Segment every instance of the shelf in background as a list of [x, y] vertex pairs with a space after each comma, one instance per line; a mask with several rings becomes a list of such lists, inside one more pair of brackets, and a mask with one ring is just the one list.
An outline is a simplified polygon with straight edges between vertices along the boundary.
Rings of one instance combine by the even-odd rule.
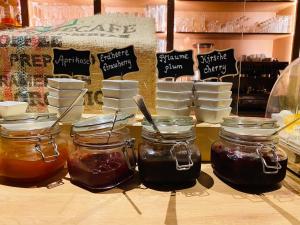
[[[175, 1], [184, 2], [245, 2], [242, 0], [177, 0]], [[272, 0], [246, 0], [246, 2], [266, 2], [270, 3], [279, 2], [296, 2], [293, 0], [278, 0], [280, 1]]]
[[167, 0], [141, 0], [137, 1], [127, 0], [101, 0], [101, 2], [102, 6], [111, 7], [124, 7], [129, 8], [131, 7], [136, 8], [143, 7], [146, 5], [163, 4], [167, 4]]
[[[194, 38], [205, 39], [219, 39], [223, 40], [224, 39], [228, 39], [233, 40], [231, 39], [241, 40], [242, 38], [242, 33], [237, 32], [239, 33], [232, 32], [234, 33], [216, 32], [175, 32], [175, 39], [176, 37], [181, 38], [183, 38], [187, 36], [193, 36]], [[243, 39], [247, 39], [254, 40], [258, 39], [267, 40], [273, 40], [286, 37], [287, 37], [293, 34], [290, 33], [243, 33]]]
[[[242, 1], [193, 1], [189, 1], [175, 1], [175, 11], [194, 11], [207, 12], [228, 11], [232, 12], [237, 11], [244, 11], [244, 2]], [[245, 12], [277, 12], [287, 8], [297, 3], [293, 1], [247, 1], [245, 5]]]
[[279, 71], [285, 69], [288, 65], [290, 63], [286, 62], [275, 61], [267, 62], [256, 62], [246, 61], [242, 61], [242, 62], [238, 62], [238, 67], [241, 63], [242, 70], [241, 74], [249, 74], [253, 76], [255, 75], [266, 74], [276, 75], [276, 77], [279, 73]]
[[163, 39], [167, 37], [167, 33], [165, 32], [156, 32], [156, 36], [161, 39]]

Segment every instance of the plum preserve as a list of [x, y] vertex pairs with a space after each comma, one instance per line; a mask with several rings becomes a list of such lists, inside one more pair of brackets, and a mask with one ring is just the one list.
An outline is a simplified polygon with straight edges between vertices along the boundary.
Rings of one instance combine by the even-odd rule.
[[141, 179], [144, 183], [157, 184], [193, 184], [200, 175], [201, 159], [199, 151], [194, 142], [195, 140], [195, 136], [193, 128], [193, 122], [191, 117], [155, 117], [154, 120], [163, 135], [162, 137], [157, 134], [147, 122], [143, 122], [142, 136], [143, 140], [139, 147], [138, 162], [139, 171]]
[[211, 161], [215, 174], [224, 180], [235, 185], [246, 186], [268, 186], [276, 184], [283, 180], [286, 174], [287, 162], [287, 154], [277, 147], [278, 138], [274, 133], [277, 128], [276, 121], [271, 119], [263, 118], [229, 117], [224, 119], [221, 127], [219, 140], [212, 144], [211, 149]]

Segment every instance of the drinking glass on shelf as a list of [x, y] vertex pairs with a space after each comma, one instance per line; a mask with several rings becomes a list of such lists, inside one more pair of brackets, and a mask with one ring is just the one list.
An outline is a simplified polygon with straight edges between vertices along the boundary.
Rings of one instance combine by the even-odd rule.
[[156, 31], [160, 32], [164, 32], [166, 31], [167, 21], [167, 6], [163, 4], [159, 5], [146, 5], [145, 10], [145, 16], [147, 17], [154, 18], [155, 20], [156, 27]]
[[157, 52], [166, 52], [166, 47], [167, 43], [165, 39], [158, 39], [157, 42]]
[[72, 19], [93, 15], [93, 5], [91, 0], [91, 4], [72, 4], [64, 3], [58, 0], [54, 1], [42, 1], [32, 0], [28, 2], [32, 14], [30, 18], [30, 24], [34, 26], [51, 26], [60, 24], [68, 21]]

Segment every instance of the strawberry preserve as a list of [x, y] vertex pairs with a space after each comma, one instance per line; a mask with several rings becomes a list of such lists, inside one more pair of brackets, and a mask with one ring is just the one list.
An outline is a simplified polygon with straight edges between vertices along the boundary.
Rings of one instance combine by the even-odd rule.
[[124, 122], [129, 117], [125, 114], [118, 114], [115, 125], [112, 125], [113, 119], [113, 115], [100, 116], [91, 118], [77, 122], [72, 128], [73, 146], [69, 151], [68, 168], [71, 179], [73, 183], [90, 190], [105, 190], [116, 186], [128, 180], [134, 175], [135, 165], [133, 150], [134, 141], [129, 136], [129, 130], [124, 126]]

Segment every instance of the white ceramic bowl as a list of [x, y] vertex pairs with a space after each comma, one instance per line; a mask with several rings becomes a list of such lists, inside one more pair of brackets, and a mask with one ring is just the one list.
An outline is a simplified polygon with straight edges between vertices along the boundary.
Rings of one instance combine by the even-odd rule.
[[63, 90], [57, 89], [47, 86], [49, 93], [49, 95], [57, 98], [74, 98], [78, 96], [81, 92], [81, 89], [75, 89]]
[[62, 89], [66, 90], [73, 89], [83, 89], [85, 85], [85, 82], [80, 80], [68, 78], [48, 78], [48, 85], [51, 87], [58, 89]]
[[157, 115], [166, 116], [189, 116], [191, 111], [191, 108], [189, 107], [181, 108], [177, 109], [173, 109], [161, 107], [157, 107]]
[[136, 95], [137, 95], [138, 91], [138, 89], [116, 89], [106, 88], [102, 88], [103, 96], [106, 97], [112, 98], [125, 99], [131, 98]]
[[119, 108], [136, 107], [136, 105], [132, 98], [126, 99], [121, 99], [111, 98], [103, 97], [103, 105], [107, 107], [118, 108]]
[[182, 100], [191, 99], [193, 94], [192, 91], [177, 92], [167, 91], [157, 91], [157, 98], [162, 99], [178, 100]]
[[192, 100], [191, 99], [181, 100], [177, 100], [163, 99], [159, 99], [159, 97], [156, 101], [157, 108], [158, 107], [162, 107], [166, 108], [175, 109], [183, 108], [189, 106], [193, 105], [192, 104]]
[[198, 121], [208, 122], [209, 123], [219, 123], [223, 121], [223, 118], [229, 116], [231, 112], [231, 107], [223, 108], [209, 108], [199, 107], [195, 107], [195, 114]]
[[230, 82], [197, 82], [193, 84], [195, 85], [194, 86], [196, 91], [206, 91], [217, 92], [230, 91], [232, 87], [233, 84]]
[[[67, 107], [71, 105], [75, 99], [75, 97], [67, 98], [60, 98], [54, 97], [50, 95], [47, 96], [47, 97], [49, 105], [57, 107]], [[84, 104], [84, 99], [82, 98], [75, 104], [79, 106]]]
[[13, 116], [21, 114], [24, 114], [26, 112], [28, 105], [28, 103], [26, 102], [8, 101], [3, 101], [5, 102], [0, 102], [0, 113], [1, 117]]
[[192, 91], [193, 89], [193, 82], [191, 81], [180, 82], [166, 81], [158, 81], [157, 84], [157, 89], [161, 91], [170, 91], [177, 92]]
[[[84, 110], [84, 106], [74, 106], [71, 110], [61, 121], [63, 122], [67, 122], [72, 123], [76, 121], [80, 120], [82, 114]], [[67, 110], [68, 107], [61, 107], [61, 108], [49, 105], [48, 104], [48, 109], [49, 113], [55, 113], [59, 116], [66, 110]]]
[[232, 92], [230, 91], [220, 92], [216, 92], [200, 91], [196, 91], [195, 93], [195, 97], [198, 98], [204, 98], [208, 99], [206, 98], [213, 99], [227, 99], [231, 98], [231, 96]]
[[114, 113], [118, 110], [120, 112], [122, 112], [132, 114], [136, 114], [138, 110], [137, 106], [135, 107], [118, 108], [103, 106], [102, 106], [102, 109], [103, 113]]
[[138, 87], [138, 81], [134, 80], [102, 80], [103, 88], [114, 89], [137, 89]]
[[197, 98], [199, 99], [195, 99], [195, 106], [201, 107], [212, 108], [224, 108], [229, 107], [232, 101], [232, 99], [231, 98], [225, 99], [215, 99], [201, 98]]

